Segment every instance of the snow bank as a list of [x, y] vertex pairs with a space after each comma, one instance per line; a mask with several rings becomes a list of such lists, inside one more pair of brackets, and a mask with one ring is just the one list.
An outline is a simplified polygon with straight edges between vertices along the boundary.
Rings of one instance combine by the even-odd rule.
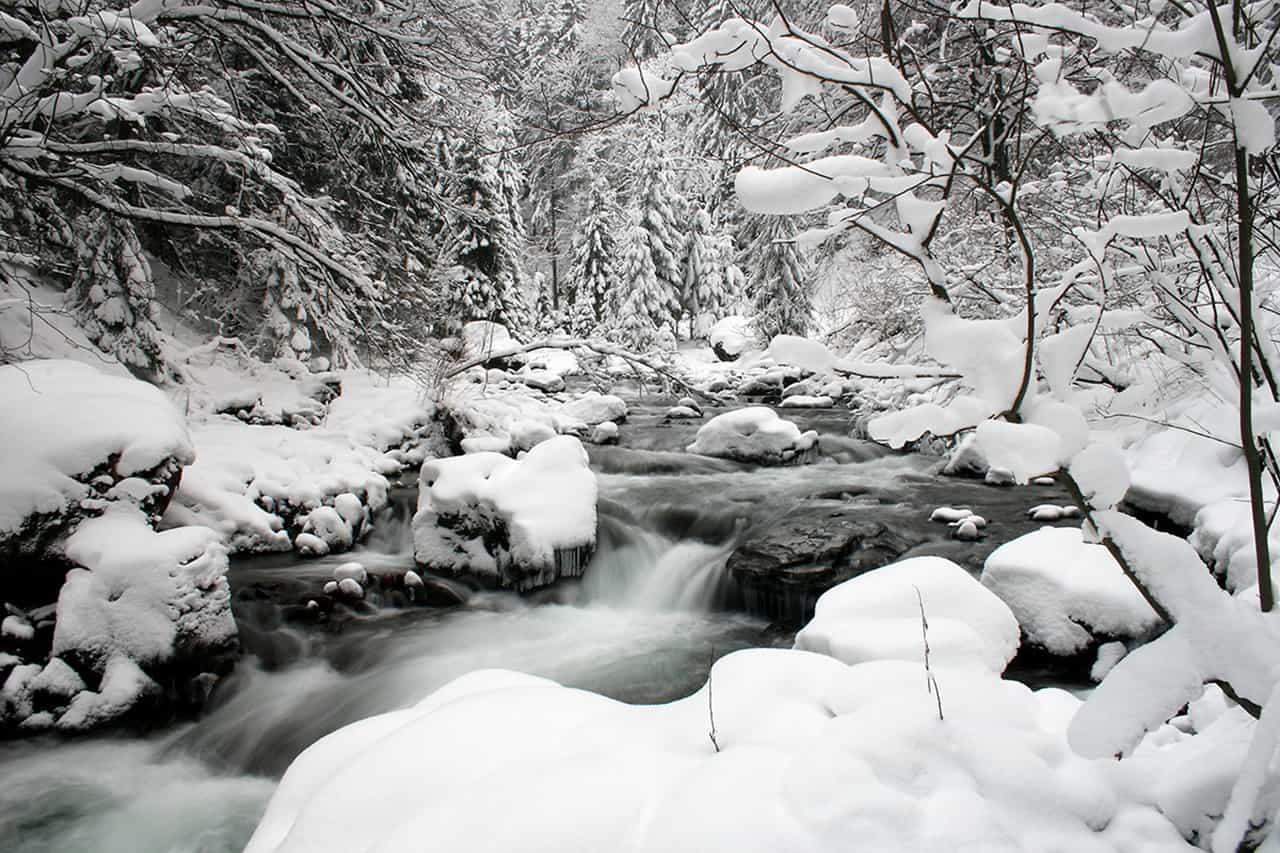
[[1008, 606], [955, 563], [939, 557], [917, 557], [888, 565], [842, 583], [824, 593], [817, 601], [814, 618], [796, 635], [795, 648], [829, 655], [851, 665], [873, 660], [899, 660], [923, 663], [922, 610], [928, 625], [928, 642], [932, 666], [975, 664], [999, 675], [1018, 650], [1020, 626]]
[[[941, 722], [918, 663], [880, 661], [849, 667], [831, 658], [800, 651], [757, 649], [732, 654], [715, 663], [709, 685], [690, 697], [664, 705], [633, 706], [529, 676], [489, 671], [464, 675], [411, 708], [360, 721], [328, 736], [299, 756], [282, 781], [245, 853], [339, 850], [418, 851], [427, 837], [435, 849], [503, 851], [733, 851], [743, 853], [866, 851], [880, 853], [976, 850], [992, 853], [1053, 850], [1162, 853], [1194, 851], [1153, 808], [1121, 795], [1112, 762], [1083, 760], [1067, 749], [1061, 729], [1079, 702], [1059, 690], [1033, 691], [975, 667], [937, 671], [946, 718]], [[502, 820], [494, 820], [494, 802], [501, 803]]]
[[413, 520], [415, 559], [434, 570], [474, 574], [503, 586], [526, 590], [550, 584], [560, 577], [581, 575], [596, 538], [596, 482], [581, 442], [572, 436], [559, 436], [539, 443], [518, 461], [490, 451], [426, 462], [420, 474], [419, 509]]
[[802, 433], [794, 423], [780, 417], [772, 409], [762, 406], [752, 406], [726, 413], [713, 418], [700, 428], [693, 443], [686, 448], [687, 452], [762, 464], [778, 464], [795, 461], [816, 446], [818, 435], [812, 430]]
[[50, 659], [45, 663], [16, 668], [0, 697], [0, 725], [79, 730], [106, 724], [133, 709], [139, 702], [159, 697], [174, 686], [212, 668], [236, 648], [236, 626], [231, 614], [226, 551], [213, 531], [198, 526], [156, 533], [138, 508], [116, 503], [98, 517], [82, 521], [65, 545], [66, 557], [80, 567], [70, 570], [58, 596]]
[[708, 343], [719, 358], [724, 361], [734, 361], [752, 346], [754, 338], [749, 318], [732, 314], [720, 320], [713, 325], [708, 336]]
[[292, 546], [316, 555], [350, 547], [368, 527], [369, 516], [387, 503], [388, 476], [418, 463], [441, 444], [434, 405], [424, 398], [421, 387], [408, 379], [385, 380], [360, 371], [343, 372], [341, 394], [328, 405], [323, 427], [296, 429], [281, 425], [251, 425], [229, 416], [208, 415], [191, 427], [197, 454], [196, 461], [185, 470], [180, 488], [164, 519], [168, 525], [202, 525], [214, 528], [233, 551], [289, 550]]
[[1056, 655], [1073, 655], [1086, 650], [1097, 637], [1133, 639], [1144, 637], [1160, 623], [1157, 616], [1103, 545], [1085, 543], [1080, 529], [1073, 527], [1046, 527], [1002, 545], [986, 559], [981, 582], [1007, 603], [1017, 618], [1028, 641]]
[[[462, 436], [464, 452], [486, 451], [509, 453], [532, 447], [537, 442], [558, 434], [587, 435], [589, 426], [572, 404], [565, 406], [520, 384], [505, 384], [495, 389], [472, 383], [454, 382], [448, 390], [442, 402]], [[593, 416], [599, 413], [596, 409], [617, 408], [613, 403], [586, 402], [580, 405]]]
[[[39, 522], [32, 516], [59, 517], [71, 512], [96, 512], [112, 498], [133, 497], [136, 502], [162, 507], [170, 495], [163, 481], [195, 456], [183, 417], [159, 389], [138, 380], [105, 374], [88, 365], [68, 360], [34, 360], [0, 367], [0, 433], [5, 439], [0, 448], [0, 547], [10, 538], [36, 539], [30, 526]], [[21, 550], [25, 542], [13, 543]]]
[[606, 421], [620, 422], [625, 421], [628, 413], [627, 403], [617, 396], [590, 391], [583, 395], [561, 406], [559, 411], [569, 418], [580, 421], [589, 426], [594, 426]]

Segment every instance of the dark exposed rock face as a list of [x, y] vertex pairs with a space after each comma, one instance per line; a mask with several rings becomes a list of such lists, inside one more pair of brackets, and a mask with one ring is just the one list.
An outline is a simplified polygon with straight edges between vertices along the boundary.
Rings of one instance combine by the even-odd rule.
[[837, 584], [898, 559], [904, 552], [925, 541], [887, 523], [885, 508], [834, 500], [817, 500], [800, 505], [778, 521], [747, 537], [730, 557], [727, 568], [741, 590], [748, 610], [785, 625], [800, 626], [812, 616], [814, 605], [821, 593]]

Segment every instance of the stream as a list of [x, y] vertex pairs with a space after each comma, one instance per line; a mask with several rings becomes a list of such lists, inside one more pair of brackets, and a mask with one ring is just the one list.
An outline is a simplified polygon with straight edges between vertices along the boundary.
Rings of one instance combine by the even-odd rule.
[[0, 744], [0, 849], [9, 853], [218, 853], [242, 850], [285, 767], [308, 745], [349, 722], [414, 703], [445, 682], [474, 669], [508, 667], [634, 703], [663, 703], [697, 690], [715, 658], [744, 647], [791, 644], [791, 634], [741, 612], [742, 602], [725, 572], [725, 563], [741, 538], [810, 500], [865, 501], [893, 509], [930, 539], [930, 552], [955, 557], [972, 545], [951, 541], [945, 528], [927, 521], [930, 508], [948, 502], [969, 504], [992, 519], [992, 533], [983, 551], [1030, 528], [1021, 522], [1027, 506], [1059, 497], [1049, 486], [1010, 491], [935, 475], [936, 459], [888, 453], [875, 445], [846, 438], [848, 412], [786, 410], [783, 415], [822, 433], [824, 461], [808, 466], [764, 469], [682, 453], [703, 421], [663, 423], [661, 401], [634, 406], [618, 447], [589, 448], [600, 486], [600, 541], [584, 578], [525, 598], [502, 592], [477, 592], [459, 607], [369, 607], [328, 627], [290, 618], [286, 604], [315, 593], [339, 563], [357, 559], [373, 573], [413, 567], [409, 521], [417, 491], [399, 488], [374, 532], [357, 551], [309, 561], [288, 554], [235, 560], [230, 575], [245, 656], [199, 719], [145, 736], [121, 734], [66, 741], [45, 737]]

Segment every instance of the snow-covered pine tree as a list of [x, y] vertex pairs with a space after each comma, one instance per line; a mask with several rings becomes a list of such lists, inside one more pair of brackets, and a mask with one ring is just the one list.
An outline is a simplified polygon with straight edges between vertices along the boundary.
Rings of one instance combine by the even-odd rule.
[[616, 336], [623, 345], [637, 351], [643, 351], [653, 348], [660, 331], [655, 317], [666, 319], [669, 315], [665, 294], [656, 274], [651, 249], [651, 234], [640, 224], [632, 224], [624, 234], [621, 270], [618, 284], [623, 300], [616, 321]]
[[573, 294], [573, 314], [575, 331], [588, 322], [584, 310], [589, 312], [589, 324], [593, 329], [603, 317], [607, 306], [616, 306], [619, 301], [616, 294], [618, 280], [617, 263], [618, 246], [614, 234], [618, 217], [613, 193], [604, 177], [598, 175], [592, 181], [587, 194], [584, 219], [581, 229], [575, 234], [567, 290]]
[[780, 334], [806, 335], [813, 326], [812, 307], [809, 294], [810, 274], [809, 266], [793, 239], [786, 217], [756, 215], [747, 220], [751, 237], [746, 255], [755, 262], [748, 286], [753, 305], [753, 325], [764, 342]]
[[575, 295], [575, 299], [571, 309], [569, 320], [569, 330], [574, 336], [586, 338], [594, 336], [600, 325], [600, 319], [595, 309], [590, 290], [583, 288], [579, 288]]
[[683, 243], [682, 230], [678, 227], [677, 210], [679, 200], [670, 183], [667, 158], [663, 155], [657, 136], [650, 136], [639, 164], [640, 192], [636, 204], [639, 228], [643, 231], [653, 267], [655, 284], [652, 294], [646, 297], [646, 304], [650, 306], [650, 318], [655, 327], [674, 326], [680, 313], [680, 295], [683, 285], [683, 274], [676, 256]]
[[486, 152], [478, 134], [468, 134], [459, 139], [441, 142], [451, 153], [445, 160], [453, 164], [457, 210], [451, 218], [454, 261], [462, 270], [458, 298], [459, 322], [484, 319], [505, 324], [517, 336], [526, 331], [530, 319], [523, 293], [523, 275], [520, 262], [523, 232], [515, 190], [519, 185], [518, 165], [513, 158]]
[[79, 319], [86, 334], [103, 352], [112, 355], [132, 371], [147, 379], [160, 379], [165, 373], [158, 328], [154, 320], [154, 281], [151, 268], [132, 223], [125, 219], [104, 215], [96, 218], [86, 216], [81, 218], [78, 232], [92, 236], [82, 240], [73, 285]]
[[717, 318], [725, 313], [723, 309], [728, 300], [726, 274], [726, 257], [724, 253], [728, 241], [715, 232], [710, 215], [699, 205], [690, 219], [690, 228], [684, 243], [681, 259], [683, 282], [681, 293], [682, 309], [688, 320], [691, 338], [695, 333], [695, 327], [703, 317]]
[[667, 48], [659, 21], [660, 0], [625, 0], [623, 8], [624, 29], [621, 40], [636, 61], [652, 58]]

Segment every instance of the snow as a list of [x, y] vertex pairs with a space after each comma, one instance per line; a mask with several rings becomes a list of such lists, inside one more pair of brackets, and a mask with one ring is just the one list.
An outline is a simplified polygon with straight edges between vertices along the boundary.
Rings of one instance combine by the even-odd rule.
[[[1035, 692], [976, 667], [939, 667], [935, 672], [946, 716], [940, 721], [920, 663], [884, 659], [850, 667], [829, 657], [801, 651], [756, 649], [729, 654], [714, 665], [708, 686], [685, 699], [657, 706], [633, 706], [517, 673], [481, 671], [453, 681], [415, 706], [355, 723], [319, 741], [300, 756], [285, 775], [245, 853], [288, 853], [320, 849], [417, 851], [427, 836], [438, 849], [505, 851], [671, 850], [798, 851], [825, 853], [856, 848], [869, 851], [1050, 850], [1169, 853], [1194, 851], [1151, 806], [1125, 791], [1111, 762], [1083, 760], [1066, 748], [1062, 729], [1079, 701], [1058, 690]], [[503, 820], [493, 819], [493, 802], [502, 802]]]
[[151, 471], [170, 458], [184, 464], [193, 461], [193, 446], [181, 414], [158, 389], [143, 382], [106, 374], [80, 362], [50, 359], [0, 366], [0, 433], [7, 438], [0, 446], [0, 469], [6, 473], [0, 480], [0, 537], [14, 535], [32, 514], [60, 514], [94, 496], [81, 478], [99, 468], [105, 468], [119, 478]]
[[70, 570], [58, 599], [52, 654], [90, 661], [100, 672], [110, 659], [123, 657], [145, 666], [171, 661], [179, 647], [191, 654], [198, 650], [217, 650], [233, 642], [237, 632], [231, 615], [226, 552], [213, 531], [198, 526], [155, 532], [140, 512], [126, 505], [114, 505], [101, 516], [82, 522], [66, 543], [66, 556], [83, 568]]
[[812, 430], [802, 433], [794, 423], [781, 418], [772, 409], [762, 406], [753, 406], [718, 415], [706, 423], [699, 429], [694, 442], [687, 447], [687, 452], [764, 464], [777, 464], [791, 461], [816, 446], [818, 434]]
[[1019, 624], [1007, 605], [954, 562], [937, 557], [918, 557], [898, 562], [844, 582], [822, 594], [817, 603], [814, 617], [797, 635], [794, 648], [826, 654], [851, 665], [874, 660], [899, 660], [923, 663], [922, 607], [927, 623], [931, 665], [977, 665], [999, 675], [1018, 650]]
[[713, 325], [708, 335], [708, 344], [732, 358], [736, 358], [748, 350], [753, 345], [754, 337], [749, 319], [738, 315], [732, 315], [722, 318]]
[[830, 396], [825, 396], [794, 395], [784, 398], [780, 405], [784, 408], [830, 408], [834, 406], [835, 402]]
[[509, 586], [522, 586], [524, 576], [535, 576], [538, 586], [557, 578], [557, 552], [594, 547], [596, 532], [596, 483], [581, 442], [572, 436], [559, 436], [540, 443], [517, 461], [499, 454], [482, 452], [429, 461], [421, 467], [419, 508], [413, 523], [416, 562], [437, 570], [474, 573]]
[[1028, 641], [1056, 655], [1072, 655], [1085, 650], [1096, 637], [1140, 639], [1149, 635], [1161, 621], [1103, 545], [1085, 543], [1080, 529], [1072, 527], [1046, 527], [1002, 545], [986, 559], [981, 582], [1009, 605], [1016, 617]]
[[[424, 398], [421, 386], [406, 378], [387, 380], [362, 371], [341, 372], [341, 394], [327, 404], [322, 425], [302, 430], [281, 424], [248, 424], [227, 415], [217, 415], [214, 401], [225, 398], [224, 388], [244, 388], [245, 374], [210, 368], [199, 374], [208, 381], [193, 405], [199, 413], [190, 429], [197, 452], [196, 461], [184, 470], [181, 486], [164, 519], [170, 525], [203, 525], [215, 529], [232, 551], [273, 551], [295, 547], [315, 553], [346, 549], [367, 526], [365, 508], [374, 513], [387, 503], [388, 476], [420, 461], [430, 450], [437, 431], [434, 405]], [[287, 390], [298, 386], [288, 376], [264, 370], [250, 376], [264, 401], [274, 399], [287, 406]]]
[[778, 335], [773, 338], [765, 354], [779, 364], [789, 364], [813, 373], [826, 375], [834, 372], [838, 359], [822, 343], [808, 338], [791, 335]]
[[581, 421], [589, 426], [594, 426], [606, 421], [619, 422], [625, 420], [628, 412], [626, 403], [617, 396], [591, 391], [562, 405], [559, 409], [566, 417]]

